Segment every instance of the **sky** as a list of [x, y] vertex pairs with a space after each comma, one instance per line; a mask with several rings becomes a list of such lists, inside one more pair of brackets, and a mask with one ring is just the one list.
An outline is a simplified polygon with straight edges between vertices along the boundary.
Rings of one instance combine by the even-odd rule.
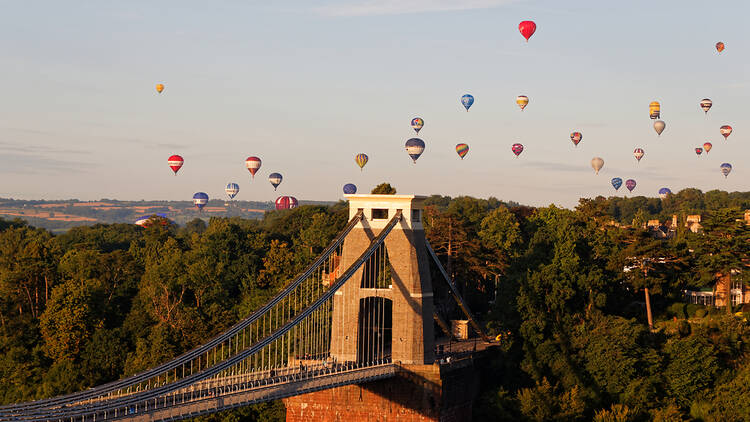
[[[222, 199], [227, 182], [240, 184], [238, 199], [268, 201], [285, 194], [308, 200], [338, 200], [344, 183], [354, 183], [364, 194], [380, 182], [390, 182], [400, 193], [490, 197], [532, 205], [575, 206], [579, 198], [615, 194], [610, 178], [636, 179], [638, 185], [631, 195], [656, 196], [660, 187], [750, 191], [750, 115], [747, 107], [750, 90], [750, 3], [742, 1], [677, 1], [441, 0], [133, 1], [4, 1], [0, 21], [0, 196], [22, 199], [57, 199], [186, 200], [199, 190]], [[415, 165], [404, 150], [404, 142], [415, 135], [409, 123], [417, 115], [426, 121], [419, 136], [428, 145]], [[648, 103], [660, 100], [666, 131], [658, 137], [648, 116]], [[518, 33], [518, 22], [533, 19], [539, 28], [528, 43]], [[264, 162], [253, 182], [243, 163], [247, 156], [259, 156]], [[175, 178], [166, 163], [171, 154], [182, 154], [186, 163]], [[467, 113], [459, 101], [465, 92], [475, 96], [475, 104]], [[709, 155], [696, 156], [693, 149], [709, 140], [714, 146]], [[267, 178], [274, 171], [285, 178], [275, 193]], [[454, 148], [461, 141], [470, 145], [469, 154], [461, 161]], [[594, 155], [606, 162], [597, 177], [589, 164]], [[354, 162], [357, 153], [366, 153], [370, 159], [362, 172]], [[523, 112], [515, 104], [516, 95], [527, 95], [531, 101]], [[573, 130], [583, 132], [583, 141], [575, 148], [568, 137]], [[707, 115], [697, 105], [706, 96], [715, 104]], [[726, 180], [718, 170], [723, 161], [735, 166]], [[725, 141], [718, 129], [729, 123], [735, 130]], [[518, 159], [510, 149], [518, 141], [526, 147]], [[638, 146], [646, 151], [639, 164], [631, 154]], [[719, 55], [713, 45], [722, 40], [727, 49]], [[156, 94], [155, 83], [165, 83], [164, 93]]]

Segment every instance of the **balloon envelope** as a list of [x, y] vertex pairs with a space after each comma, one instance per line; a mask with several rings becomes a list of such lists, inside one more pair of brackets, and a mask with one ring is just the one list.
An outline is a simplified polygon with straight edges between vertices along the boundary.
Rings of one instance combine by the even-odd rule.
[[631, 192], [633, 191], [633, 190], [636, 186], [636, 181], [632, 179], [628, 179], [625, 183], [626, 188]]
[[660, 103], [656, 101], [654, 101], [649, 104], [649, 114], [651, 119], [658, 119], [660, 116]]
[[703, 144], [703, 148], [707, 154], [709, 153], [712, 148], [712, 144], [713, 143], [707, 142]]
[[275, 206], [277, 210], [284, 210], [296, 208], [298, 206], [298, 202], [296, 198], [291, 196], [279, 196], [275, 202]]
[[357, 186], [351, 183], [348, 183], [343, 186], [343, 193], [346, 194], [356, 194], [357, 190]]
[[415, 131], [418, 134], [421, 129], [424, 125], [424, 121], [423, 119], [419, 117], [414, 117], [411, 122], [411, 126]]
[[466, 94], [461, 97], [461, 101], [462, 105], [466, 108], [467, 112], [474, 102], [474, 97], [470, 94]]
[[701, 109], [706, 113], [709, 111], [712, 106], [712, 102], [710, 99], [706, 98], [705, 97], [702, 101], [701, 99], [700, 105]]
[[723, 163], [720, 165], [720, 169], [722, 173], [725, 177], [725, 179], [732, 170], [732, 165], [728, 163]]
[[665, 122], [661, 120], [656, 120], [654, 123], [654, 129], [657, 133], [659, 136], [663, 132], [666, 126]]
[[232, 199], [237, 195], [240, 189], [238, 184], [236, 183], [230, 183], [225, 187], [225, 191], [231, 200]]
[[156, 84], [156, 90], [159, 94], [160, 93], [164, 90], [165, 87], [164, 84], [160, 83], [158, 84]]
[[611, 180], [612, 187], [613, 186], [616, 191], [622, 186], [623, 182], [622, 178], [616, 177]]
[[730, 134], [731, 136], [732, 131], [732, 127], [729, 125], [724, 125], [720, 127], [720, 132], [722, 136], [726, 139], [727, 139]]
[[672, 194], [672, 191], [668, 188], [664, 187], [660, 189], [659, 189], [658, 193], [661, 199], [665, 199], [669, 194]]
[[576, 146], [581, 142], [582, 138], [582, 133], [577, 131], [571, 133], [570, 138], [571, 140], [574, 144]]
[[716, 46], [716, 50], [720, 53], [725, 49], [725, 44], [722, 42], [717, 42], [715, 48]]
[[521, 108], [522, 112], [526, 106], [527, 106], [529, 102], [529, 98], [528, 97], [524, 95], [519, 95], [521, 96], [517, 96], [516, 101], [517, 105]]
[[635, 158], [639, 161], [641, 160], [645, 153], [643, 149], [639, 148], [636, 148], [633, 154]]
[[700, 156], [702, 154], [703, 150], [703, 148], [701, 147], [696, 147], [695, 149], [695, 153]]
[[602, 168], [604, 164], [604, 160], [602, 158], [598, 157], [594, 157], [591, 161], [591, 165], [594, 170], [595, 170], [596, 174], [598, 174], [600, 169]]
[[469, 150], [469, 148], [468, 144], [462, 143], [458, 143], [455, 148], [457, 153], [460, 157], [462, 159], [466, 156]]
[[524, 38], [528, 41], [530, 37], [534, 34], [536, 30], [536, 26], [535, 22], [531, 21], [521, 21], [518, 27], [519, 31]]
[[418, 138], [412, 138], [407, 140], [405, 144], [405, 148], [408, 154], [412, 159], [415, 164], [417, 160], [421, 155], [425, 149], [425, 145], [424, 141]]
[[252, 178], [254, 178], [254, 176], [260, 168], [262, 164], [262, 162], [260, 158], [253, 156], [246, 158], [245, 164], [248, 170], [251, 174]]
[[168, 158], [168, 165], [176, 175], [179, 170], [183, 166], [184, 162], [183, 158], [179, 155], [173, 155]]
[[200, 210], [204, 209], [203, 208], [207, 203], [209, 199], [208, 195], [206, 193], [202, 192], [198, 192], [194, 194], [193, 199], [194, 205]]
[[356, 164], [360, 167], [361, 170], [365, 166], [369, 159], [367, 155], [363, 153], [362, 153], [355, 155], [355, 160]]
[[516, 156], [517, 157], [523, 152], [524, 148], [524, 146], [523, 145], [519, 143], [516, 143], [512, 145], [512, 151]]
[[275, 190], [282, 181], [283, 179], [282, 175], [278, 173], [271, 173], [269, 176], [269, 182], [273, 185], [274, 189]]

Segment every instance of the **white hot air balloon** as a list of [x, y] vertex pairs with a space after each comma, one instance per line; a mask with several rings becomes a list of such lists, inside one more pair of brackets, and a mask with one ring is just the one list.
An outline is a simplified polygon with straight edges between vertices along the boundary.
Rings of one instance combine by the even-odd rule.
[[595, 170], [596, 174], [598, 174], [600, 169], [602, 168], [604, 164], [604, 160], [602, 158], [598, 157], [594, 157], [591, 161], [591, 165], [594, 170]]
[[656, 120], [654, 123], [654, 129], [657, 133], [659, 136], [663, 132], [666, 126], [665, 122], [661, 120]]

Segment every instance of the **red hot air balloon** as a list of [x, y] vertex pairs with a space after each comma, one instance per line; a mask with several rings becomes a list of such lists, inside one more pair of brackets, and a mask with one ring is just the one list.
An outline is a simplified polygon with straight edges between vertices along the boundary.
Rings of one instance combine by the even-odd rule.
[[295, 197], [287, 196], [281, 196], [276, 199], [275, 204], [276, 210], [283, 210], [296, 208], [298, 206], [298, 202]]
[[254, 180], [254, 175], [255, 175], [261, 166], [262, 163], [260, 158], [253, 156], [246, 158], [245, 164], [251, 175]]
[[169, 166], [175, 174], [175, 176], [182, 166], [183, 166], [184, 162], [183, 158], [179, 155], [173, 155], [168, 158], [168, 164]]
[[703, 148], [701, 147], [696, 147], [695, 150], [696, 155], [700, 156], [702, 154], [703, 150]]
[[732, 132], [732, 127], [729, 125], [724, 125], [720, 127], [720, 133], [726, 140], [728, 137]]
[[523, 152], [524, 148], [524, 146], [523, 145], [519, 143], [516, 143], [512, 145], [512, 151], [516, 156], [517, 157]]
[[518, 27], [521, 34], [527, 41], [528, 43], [529, 38], [535, 33], [536, 29], [536, 24], [532, 21], [521, 21]]
[[722, 42], [717, 42], [715, 46], [717, 51], [720, 53], [725, 49], [725, 44]]
[[570, 136], [571, 141], [573, 142], [576, 147], [580, 142], [582, 139], [582, 134], [583, 133], [575, 131], [577, 132], [572, 132]]
[[703, 144], [703, 148], [707, 154], [709, 153], [712, 148], [712, 143], [708, 142], [706, 142]]

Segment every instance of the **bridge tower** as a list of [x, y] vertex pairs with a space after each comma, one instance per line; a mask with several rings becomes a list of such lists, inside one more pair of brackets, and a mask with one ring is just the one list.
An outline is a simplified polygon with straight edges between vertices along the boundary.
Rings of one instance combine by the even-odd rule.
[[338, 362], [368, 362], [388, 359], [405, 364], [430, 364], [434, 361], [433, 294], [422, 222], [423, 203], [426, 197], [411, 195], [356, 194], [344, 196], [349, 200], [351, 218], [359, 211], [363, 212], [363, 219], [348, 235], [344, 243], [340, 268], [347, 268], [365, 251], [392, 217], [400, 210], [402, 218], [385, 240], [384, 247], [377, 251], [334, 296], [331, 356]]

